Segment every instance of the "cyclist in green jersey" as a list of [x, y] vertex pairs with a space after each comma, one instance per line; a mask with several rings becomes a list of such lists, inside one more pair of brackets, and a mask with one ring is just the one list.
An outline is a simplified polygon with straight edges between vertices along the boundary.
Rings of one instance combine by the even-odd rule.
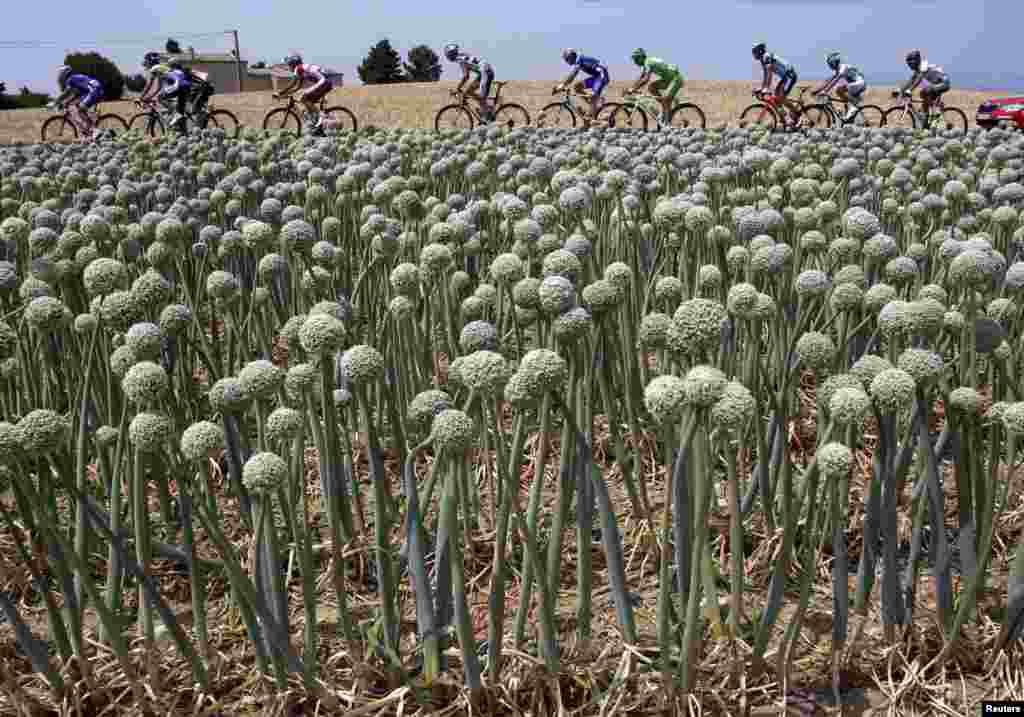
[[648, 88], [651, 95], [657, 99], [662, 107], [662, 115], [660, 121], [666, 124], [670, 114], [673, 102], [683, 85], [683, 77], [678, 67], [659, 58], [647, 55], [645, 49], [637, 48], [631, 55], [633, 62], [642, 69], [642, 74], [626, 94], [634, 94], [650, 82], [652, 78], [657, 77], [656, 81], [650, 84]]

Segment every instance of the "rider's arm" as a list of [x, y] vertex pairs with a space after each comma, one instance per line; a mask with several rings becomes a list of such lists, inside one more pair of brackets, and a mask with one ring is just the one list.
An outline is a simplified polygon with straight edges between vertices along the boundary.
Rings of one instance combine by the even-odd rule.
[[567, 86], [575, 79], [579, 72], [579, 65], [573, 67], [572, 71], [570, 73], [563, 82], [563, 86]]
[[645, 70], [640, 76], [631, 88], [630, 91], [635, 92], [644, 86], [649, 80], [651, 76], [650, 72]]
[[762, 89], [767, 89], [769, 86], [771, 77], [771, 73], [770, 66], [762, 63], [763, 74]]
[[811, 95], [820, 95], [829, 92], [837, 84], [839, 77], [837, 72], [833, 77], [828, 80], [821, 86], [812, 90]]
[[910, 91], [912, 92], [920, 83], [924, 77], [924, 73], [919, 72], [915, 72], [909, 81], [902, 86], [899, 91], [901, 94]]
[[57, 106], [62, 106], [71, 96], [75, 94], [74, 88], [68, 86], [58, 97], [53, 100], [53, 104]]
[[297, 77], [281, 90], [275, 94], [279, 97], [285, 97], [294, 93], [302, 84], [301, 78]]
[[155, 76], [151, 76], [148, 80], [146, 85], [141, 94], [139, 99], [142, 103], [153, 98], [157, 93], [160, 83], [159, 79]]

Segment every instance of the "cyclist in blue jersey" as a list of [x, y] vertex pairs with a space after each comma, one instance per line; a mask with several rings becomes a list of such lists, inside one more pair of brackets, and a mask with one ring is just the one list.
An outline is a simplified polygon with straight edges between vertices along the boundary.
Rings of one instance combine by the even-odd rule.
[[[489, 98], [490, 88], [495, 78], [495, 73], [491, 64], [479, 58], [461, 51], [458, 45], [453, 42], [444, 47], [444, 56], [451, 62], [458, 64], [463, 73], [462, 78], [454, 93], [459, 93], [466, 87], [467, 93], [471, 95], [479, 88], [479, 94], [477, 98], [483, 117], [486, 121], [493, 121], [495, 114]], [[472, 74], [473, 79], [469, 81]]]
[[597, 59], [590, 56], [580, 54], [574, 49], [565, 49], [562, 53], [563, 60], [572, 67], [572, 71], [556, 90], [565, 90], [581, 71], [589, 76], [576, 84], [574, 88], [576, 92], [588, 98], [591, 108], [591, 116], [596, 116], [604, 102], [602, 94], [610, 81], [610, 75], [607, 67]]
[[773, 75], [779, 78], [773, 94], [781, 104], [790, 110], [791, 120], [794, 124], [798, 120], [799, 106], [788, 98], [798, 79], [798, 75], [794, 66], [774, 53], [767, 52], [766, 43], [759, 43], [752, 48], [753, 57], [761, 64], [763, 72], [763, 82], [759, 92], [764, 94], [768, 89]]
[[58, 69], [57, 78], [60, 94], [49, 106], [62, 109], [66, 103], [70, 103], [75, 110], [73, 118], [81, 131], [83, 139], [87, 140], [93, 137], [95, 127], [93, 119], [89, 111], [99, 102], [103, 94], [103, 86], [99, 81], [86, 75], [74, 73], [71, 67], [64, 65]]

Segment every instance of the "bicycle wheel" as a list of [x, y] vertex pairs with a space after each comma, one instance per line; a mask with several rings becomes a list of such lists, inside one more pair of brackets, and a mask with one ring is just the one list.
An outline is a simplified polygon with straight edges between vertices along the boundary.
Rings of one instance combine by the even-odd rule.
[[535, 126], [539, 128], [575, 128], [577, 124], [577, 120], [574, 112], [563, 103], [557, 102], [545, 106], [540, 112], [536, 119]]
[[889, 108], [884, 114], [882, 126], [909, 129], [914, 129], [916, 126], [916, 120], [913, 114], [901, 106]]
[[51, 117], [44, 122], [41, 129], [41, 138], [43, 142], [48, 142], [67, 141], [77, 139], [78, 135], [77, 127], [65, 116], [59, 115]]
[[773, 131], [778, 127], [778, 118], [775, 112], [769, 105], [762, 103], [756, 103], [749, 106], [742, 111], [739, 120], [740, 127], [755, 126], [761, 126]]
[[163, 128], [158, 115], [148, 112], [140, 112], [130, 117], [128, 121], [129, 131], [137, 131], [150, 136], [156, 136], [163, 133]]
[[697, 128], [702, 129], [706, 129], [706, 118], [704, 112], [697, 105], [690, 103], [682, 103], [674, 107], [671, 112], [669, 119], [670, 126], [674, 128], [681, 129]]
[[[611, 118], [610, 125], [617, 128], [632, 129], [647, 132], [649, 121], [646, 113], [640, 107], [621, 104], [614, 107], [611, 113]], [[602, 109], [602, 113], [606, 110]], [[599, 113], [599, 117], [603, 116]]]
[[240, 132], [240, 125], [236, 116], [228, 110], [221, 109], [217, 109], [207, 113], [205, 124], [199, 128], [204, 129], [210, 126], [221, 129], [225, 132], [226, 136], [232, 138], [237, 138]]
[[262, 125], [263, 130], [277, 130], [294, 134], [298, 136], [301, 132], [302, 124], [297, 114], [288, 107], [281, 107], [270, 111], [264, 118]]
[[106, 138], [111, 138], [126, 132], [129, 130], [128, 124], [121, 116], [114, 114], [105, 114], [97, 118], [96, 127]]
[[465, 107], [461, 105], [453, 104], [444, 107], [437, 112], [434, 124], [435, 130], [439, 132], [448, 129], [472, 129], [475, 123], [472, 113]]
[[857, 111], [851, 119], [844, 123], [856, 126], [874, 128], [878, 128], [884, 126], [885, 120], [884, 121], [885, 112], [880, 107], [873, 105], [866, 105], [857, 110]]
[[495, 118], [494, 123], [499, 126], [505, 127], [511, 129], [518, 127], [525, 127], [530, 125], [530, 119], [529, 114], [525, 108], [520, 105], [512, 103], [500, 105], [495, 112]]
[[322, 127], [328, 132], [336, 133], [346, 130], [356, 132], [358, 125], [357, 120], [354, 114], [346, 108], [341, 106], [332, 106], [324, 109], [321, 114], [322, 120]]
[[946, 107], [942, 112], [939, 118], [940, 124], [939, 129], [953, 130], [960, 134], [966, 134], [967, 128], [967, 118], [965, 113], [958, 108], [952, 107]]
[[824, 106], [812, 105], [803, 108], [798, 121], [798, 126], [801, 130], [818, 129], [829, 129], [832, 125], [832, 118], [829, 111]]

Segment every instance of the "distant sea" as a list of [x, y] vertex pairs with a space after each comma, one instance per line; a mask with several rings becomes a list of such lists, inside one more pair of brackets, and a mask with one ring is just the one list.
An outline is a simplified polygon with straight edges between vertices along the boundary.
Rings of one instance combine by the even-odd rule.
[[[944, 67], [949, 72], [953, 87], [957, 89], [988, 91], [1000, 93], [1019, 93], [1024, 94], [1024, 74], [1006, 73], [962, 72], [953, 67]], [[895, 85], [904, 82], [908, 79], [909, 73], [900, 75], [891, 73], [878, 74], [872, 72], [868, 77], [868, 83], [878, 85]]]

